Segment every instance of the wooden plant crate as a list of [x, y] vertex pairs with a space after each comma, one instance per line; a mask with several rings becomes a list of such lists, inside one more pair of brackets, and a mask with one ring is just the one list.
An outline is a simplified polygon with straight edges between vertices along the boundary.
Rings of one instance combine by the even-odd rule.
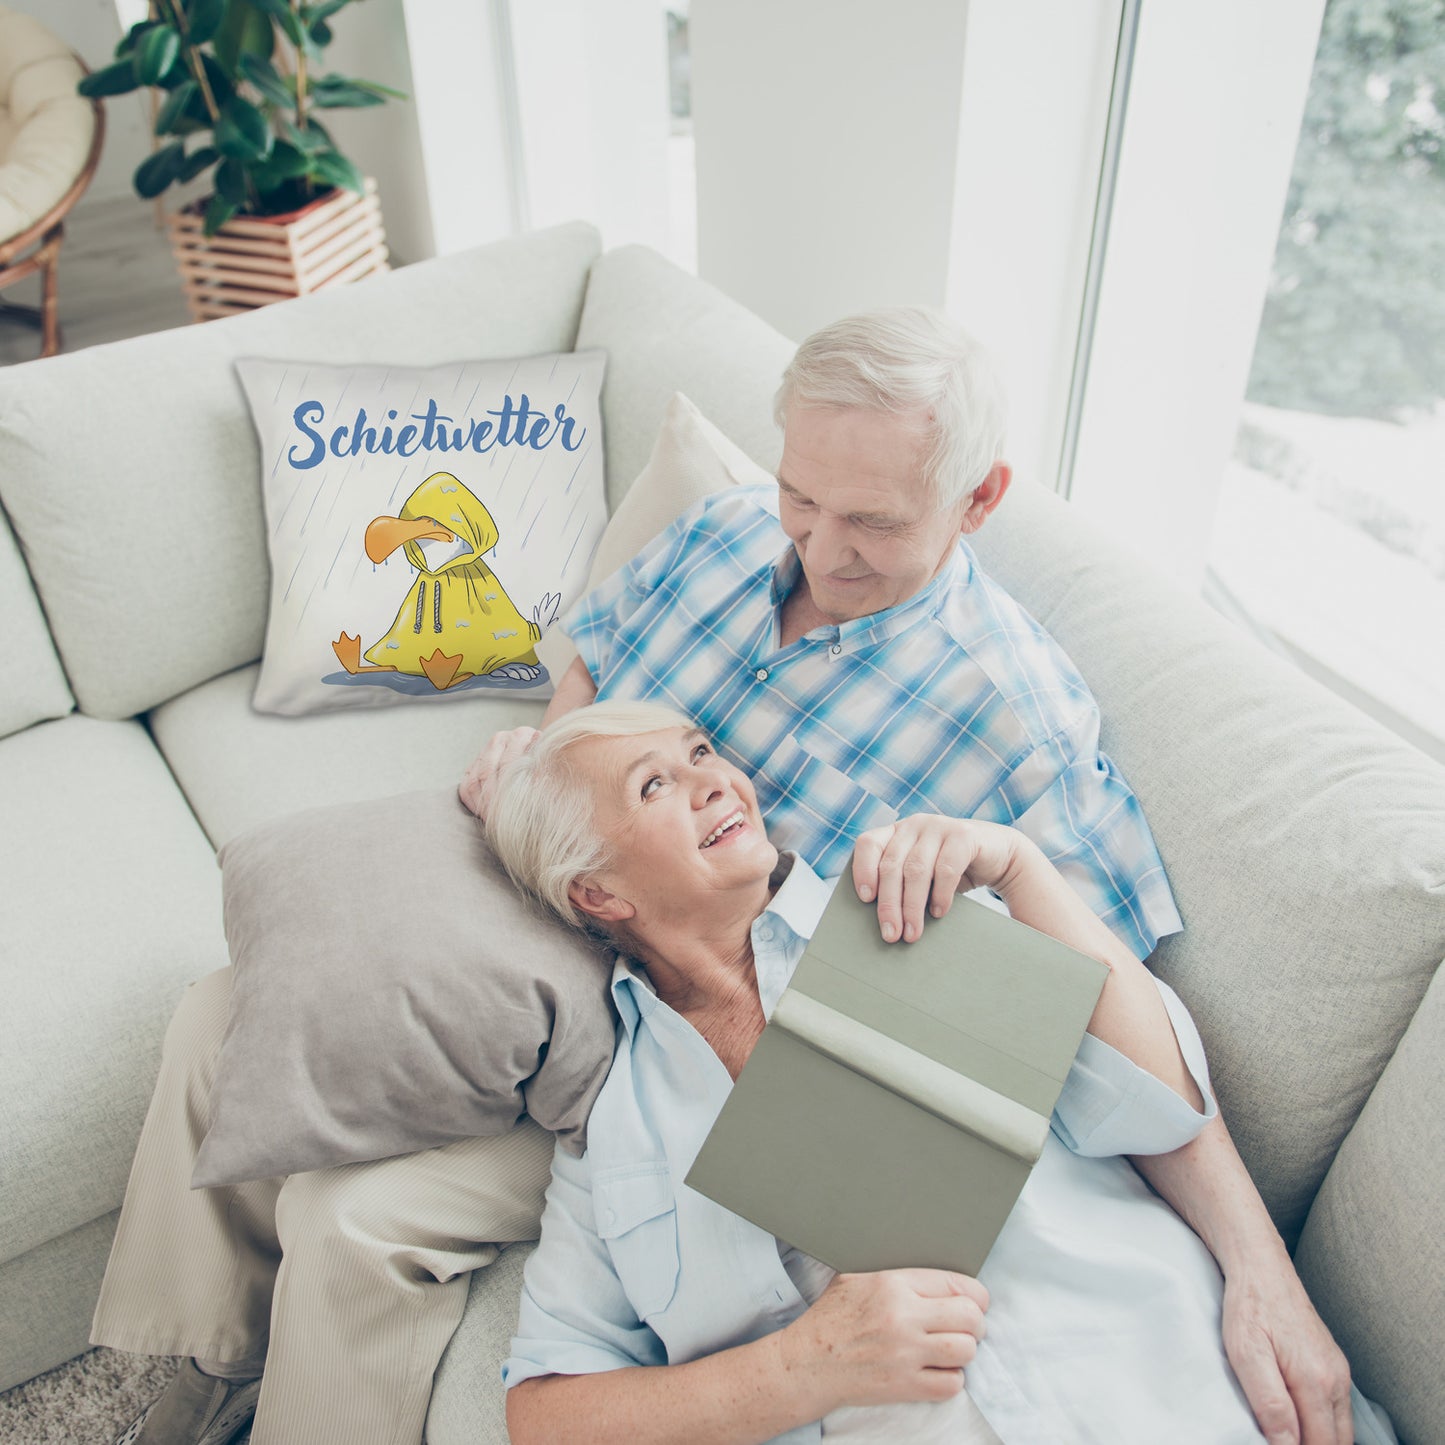
[[375, 181], [368, 179], [364, 196], [348, 190], [334, 190], [292, 213], [268, 217], [234, 217], [208, 238], [204, 233], [201, 211], [189, 209], [167, 216], [167, 226], [190, 313], [194, 322], [236, 314], [389, 270], [387, 248]]

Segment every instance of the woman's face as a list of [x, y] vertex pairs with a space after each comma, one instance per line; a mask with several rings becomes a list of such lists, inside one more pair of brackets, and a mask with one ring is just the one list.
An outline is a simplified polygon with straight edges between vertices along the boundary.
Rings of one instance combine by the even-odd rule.
[[608, 844], [614, 862], [591, 882], [629, 906], [620, 916], [634, 917], [644, 926], [649, 920], [671, 918], [736, 897], [742, 907], [751, 906], [760, 882], [765, 885], [777, 861], [777, 850], [768, 842], [752, 784], [744, 773], [717, 755], [702, 730], [675, 728], [636, 736], [589, 738], [568, 751], [577, 774], [592, 786], [596, 826]]

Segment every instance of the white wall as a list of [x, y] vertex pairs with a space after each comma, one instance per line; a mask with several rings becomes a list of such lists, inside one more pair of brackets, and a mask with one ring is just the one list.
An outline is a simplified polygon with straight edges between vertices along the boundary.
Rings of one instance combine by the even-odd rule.
[[692, 88], [697, 170], [699, 273], [796, 339], [847, 312], [886, 304], [943, 304], [947, 286], [968, 5], [952, 0], [788, 0], [694, 0], [691, 8]]
[[1011, 400], [1008, 453], [1017, 477], [1054, 487], [1065, 425], [1122, 8], [1122, 0], [970, 0], [964, 60], [959, 152], [945, 309], [990, 347]]
[[662, 250], [668, 242], [668, 103], [665, 13], [661, 0], [512, 0], [511, 13], [528, 226], [539, 228], [582, 217], [598, 226], [608, 247], [637, 241]]

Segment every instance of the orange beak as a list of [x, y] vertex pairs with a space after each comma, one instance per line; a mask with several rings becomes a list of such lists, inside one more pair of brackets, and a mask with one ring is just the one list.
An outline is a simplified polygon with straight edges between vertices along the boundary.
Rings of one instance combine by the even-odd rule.
[[454, 541], [453, 533], [442, 527], [434, 519], [424, 518], [408, 521], [388, 516], [376, 517], [368, 526], [364, 536], [364, 547], [367, 555], [374, 564], [379, 564], [407, 542], [423, 538], [447, 542]]

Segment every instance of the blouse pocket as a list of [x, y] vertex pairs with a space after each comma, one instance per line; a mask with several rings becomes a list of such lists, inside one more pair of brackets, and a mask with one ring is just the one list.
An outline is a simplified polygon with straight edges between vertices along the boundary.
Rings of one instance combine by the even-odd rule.
[[646, 1320], [666, 1309], [675, 1297], [679, 1274], [679, 1259], [676, 1200], [667, 1163], [661, 1162], [609, 1170], [594, 1179], [593, 1193], [598, 1234], [606, 1243], [620, 1282], [640, 1318]]

